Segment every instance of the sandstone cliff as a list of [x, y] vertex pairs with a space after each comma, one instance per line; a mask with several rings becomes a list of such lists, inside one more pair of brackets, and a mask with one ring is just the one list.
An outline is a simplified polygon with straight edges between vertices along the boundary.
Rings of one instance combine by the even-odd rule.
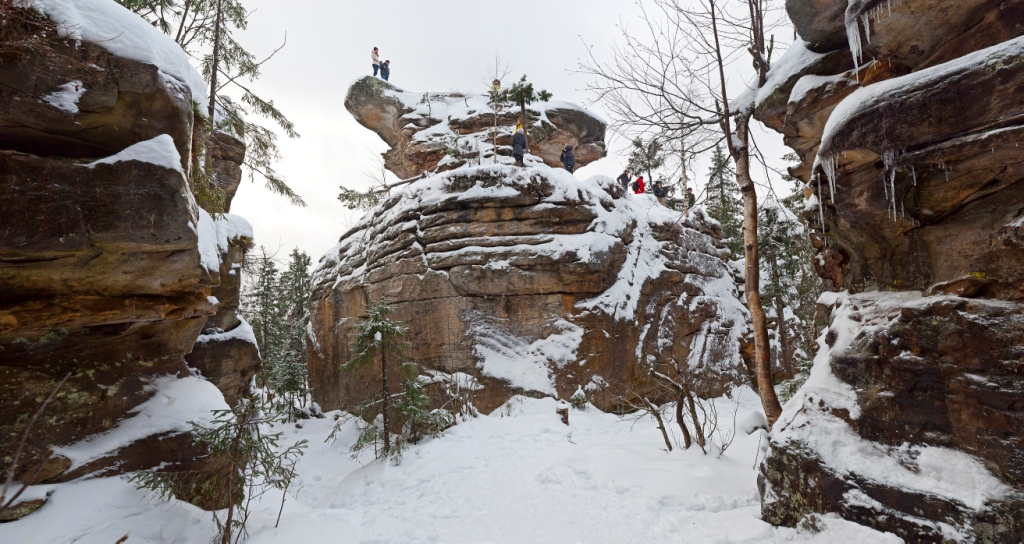
[[[386, 168], [405, 180], [425, 172], [442, 172], [466, 165], [493, 164], [496, 152], [498, 164], [511, 164], [511, 139], [520, 111], [519, 105], [500, 103], [497, 110], [497, 128], [495, 132], [495, 109], [487, 95], [455, 93], [418, 93], [403, 90], [376, 78], [368, 76], [355, 82], [348, 91], [344, 105], [360, 124], [372, 130], [392, 148], [384, 154]], [[526, 157], [527, 164], [543, 164], [559, 168], [561, 152], [566, 145], [573, 145], [578, 168], [607, 155], [604, 142], [606, 123], [595, 115], [571, 103], [552, 101], [536, 103], [528, 107], [529, 152]]]
[[[627, 196], [621, 186], [605, 176], [580, 181], [564, 170], [542, 167], [522, 169], [500, 165], [460, 169], [420, 180], [387, 198], [323, 256], [315, 275], [311, 306], [310, 379], [314, 399], [326, 410], [353, 407], [374, 391], [372, 369], [356, 374], [343, 373], [339, 366], [349, 360], [352, 327], [364, 314], [367, 306], [385, 297], [397, 307], [393, 317], [409, 327], [410, 355], [426, 375], [472, 375], [475, 407], [488, 413], [517, 393], [567, 398], [581, 387], [602, 410], [614, 409], [619, 398], [646, 385], [650, 367], [676, 361], [695, 390], [702, 395], [718, 395], [747, 378], [746, 369], [739, 355], [741, 338], [747, 327], [746, 313], [737, 297], [718, 226], [696, 210], [688, 220], [645, 196]], [[434, 388], [435, 400], [444, 395]]]
[[[18, 466], [17, 479], [32, 483], [65, 481], [87, 475], [113, 474], [180, 462], [202, 467], [201, 453], [191, 443], [188, 422], [209, 420], [213, 409], [226, 408], [225, 397], [237, 398], [258, 362], [253, 345], [233, 362], [237, 376], [195, 363], [214, 383], [193, 375], [184, 358], [202, 358], [193, 348], [199, 334], [224, 332], [242, 325], [234, 317], [238, 292], [236, 264], [253, 236], [243, 219], [228, 215], [216, 221], [196, 205], [190, 186], [194, 127], [193, 91], [201, 79], [195, 71], [181, 75], [188, 62], [178, 46], [119, 5], [103, 4], [118, 32], [98, 41], [97, 19], [63, 26], [81, 41], [53, 39], [49, 51], [26, 51], [0, 62], [0, 340], [0, 469], [5, 475], [29, 417], [65, 375], [70, 376], [34, 428]], [[238, 163], [245, 146], [228, 134], [218, 134], [214, 154], [222, 161]], [[25, 515], [42, 502], [35, 501], [5, 513], [7, 517]], [[217, 181], [230, 186], [231, 168], [221, 164]], [[55, 455], [35, 474], [50, 445]], [[138, 44], [163, 44], [163, 49], [141, 49]], [[66, 4], [43, 2], [43, 11]]]
[[1020, 370], [1024, 256], [1021, 245], [1024, 187], [1019, 148], [1024, 99], [1024, 15], [1021, 3], [977, 1], [956, 3], [922, 0], [895, 2], [790, 0], [786, 6], [801, 38], [774, 67], [769, 86], [757, 96], [757, 117], [781, 133], [803, 161], [791, 171], [807, 184], [806, 218], [811, 227], [818, 273], [844, 295], [822, 298], [834, 310], [809, 382], [787, 407], [772, 436], [771, 452], [763, 466], [763, 515], [770, 522], [792, 525], [811, 512], [834, 512], [854, 521], [893, 532], [912, 541], [1021, 541], [1024, 531], [1018, 514], [1024, 507], [1024, 376]]

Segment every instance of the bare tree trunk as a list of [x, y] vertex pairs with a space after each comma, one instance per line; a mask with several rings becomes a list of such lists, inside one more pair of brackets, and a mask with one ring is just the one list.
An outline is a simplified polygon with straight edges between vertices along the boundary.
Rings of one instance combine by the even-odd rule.
[[774, 388], [771, 368], [766, 315], [763, 308], [760, 293], [759, 247], [757, 237], [758, 214], [756, 189], [750, 173], [750, 159], [748, 143], [748, 125], [751, 113], [745, 112], [736, 118], [736, 137], [740, 145], [733, 147], [733, 156], [736, 166], [736, 178], [743, 196], [744, 214], [743, 232], [745, 256], [745, 293], [754, 333], [755, 355], [755, 368], [760, 396], [767, 420], [770, 428], [778, 420], [782, 410]]
[[668, 451], [672, 451], [672, 447], [670, 439], [667, 432], [667, 429], [658, 407], [654, 406], [647, 398], [641, 396], [641, 400], [645, 403], [649, 412], [655, 419], [658, 425], [658, 428], [661, 432]]
[[521, 115], [522, 120], [523, 118], [523, 127], [524, 135], [527, 139], [527, 149], [529, 146], [529, 132], [527, 127], [529, 124], [526, 111], [525, 104], [525, 99], [520, 99]]
[[687, 406], [690, 413], [694, 428], [697, 443], [704, 453], [706, 453], [706, 440], [703, 431], [703, 429], [697, 417], [695, 402], [691, 391], [684, 384], [683, 393], [687, 401]]
[[776, 288], [776, 296], [774, 297], [775, 309], [777, 317], [777, 329], [780, 345], [780, 349], [778, 360], [788, 379], [793, 379], [794, 375], [794, 371], [792, 363], [792, 358], [791, 339], [786, 327], [785, 313], [785, 306], [780, 287], [781, 282], [778, 270], [778, 259], [776, 253], [772, 252], [770, 256], [770, 279], [772, 283]]
[[208, 111], [211, 127], [213, 126], [215, 115], [217, 80], [219, 65], [221, 35], [222, 15], [222, 0], [218, 0], [217, 3], [214, 33], [214, 45], [212, 55], [212, 63], [210, 93]]
[[385, 454], [391, 454], [390, 433], [390, 399], [387, 375], [386, 352], [382, 345], [381, 353], [382, 393], [383, 440], [383, 447]]
[[497, 146], [496, 142], [497, 132], [498, 110], [498, 101], [495, 95], [494, 102], [494, 122], [492, 134], [492, 160], [493, 164], [497, 164]]
[[681, 177], [682, 189], [682, 195], [684, 211], [684, 216], [688, 216], [689, 210], [689, 198], [687, 194], [688, 185], [686, 167], [686, 153], [685, 136], [683, 133], [683, 129], [681, 129], [680, 140]]
[[682, 433], [684, 441], [684, 449], [689, 449], [692, 444], [692, 439], [684, 420], [684, 411], [683, 409], [685, 400], [685, 396], [681, 388], [680, 390], [675, 408], [675, 416], [677, 423]]
[[246, 425], [251, 417], [255, 404], [248, 404], [245, 409], [246, 411], [238, 415], [239, 421], [236, 422], [237, 426], [236, 432], [230, 452], [230, 459], [227, 489], [228, 510], [221, 542], [224, 544], [230, 544], [231, 540], [232, 525], [235, 507], [234, 496], [234, 486], [236, 473], [236, 466], [244, 461], [240, 459], [242, 455], [240, 451], [241, 446], [242, 434], [247, 430]]

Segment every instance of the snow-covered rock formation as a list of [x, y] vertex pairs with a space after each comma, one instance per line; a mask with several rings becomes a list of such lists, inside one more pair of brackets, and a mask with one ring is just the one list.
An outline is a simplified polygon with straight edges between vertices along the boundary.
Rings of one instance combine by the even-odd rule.
[[409, 327], [410, 356], [426, 375], [470, 375], [475, 407], [487, 413], [516, 393], [568, 398], [580, 387], [604, 410], [615, 408], [618, 398], [644, 390], [652, 366], [677, 377], [675, 365], [698, 394], [716, 396], [748, 378], [740, 351], [748, 317], [737, 296], [718, 225], [695, 209], [688, 220], [646, 196], [627, 196], [622, 186], [604, 176], [581, 181], [564, 170], [545, 167], [521, 168], [501, 165], [463, 168], [422, 179], [396, 192], [368, 214], [323, 257], [315, 274], [311, 307], [310, 378], [314, 399], [326, 410], [354, 406], [376, 389], [372, 370], [348, 375], [339, 367], [349, 359], [352, 327], [370, 305], [385, 297], [397, 307], [393, 317]]
[[[345, 106], [359, 123], [373, 131], [392, 148], [384, 155], [386, 167], [404, 180], [426, 172], [442, 172], [466, 165], [512, 164], [511, 138], [521, 111], [519, 105], [505, 102], [498, 103], [495, 121], [495, 107], [488, 95], [447, 92], [411, 93], [370, 75], [354, 82], [347, 92]], [[529, 165], [560, 166], [559, 156], [566, 145], [573, 145], [577, 167], [581, 167], [606, 155], [605, 142], [606, 123], [596, 115], [572, 103], [557, 101], [535, 102], [527, 107], [529, 140], [529, 151], [524, 160]]]
[[756, 97], [756, 116], [783, 135], [802, 160], [791, 172], [806, 182], [807, 210], [818, 273], [842, 293], [821, 300], [834, 310], [809, 382], [788, 405], [773, 434], [770, 455], [763, 466], [763, 515], [774, 523], [793, 525], [810, 512], [829, 512], [918, 541], [1022, 541], [1024, 525], [1018, 514], [1024, 507], [1024, 377], [1021, 371], [1021, 325], [1024, 320], [1023, 170], [1018, 145], [1024, 138], [1024, 8], [1014, 2], [907, 0], [825, 0], [817, 2], [790, 0], [786, 6], [801, 38], [773, 67], [775, 86]]
[[[24, 3], [49, 16], [57, 28], [43, 41], [6, 56], [0, 66], [0, 381], [0, 473], [6, 474], [30, 416], [63, 378], [69, 376], [34, 427], [17, 466], [16, 480], [29, 483], [68, 481], [86, 475], [113, 474], [182, 462], [201, 473], [204, 467], [203, 453], [192, 444], [189, 421], [209, 421], [212, 410], [226, 408], [225, 394], [236, 397], [244, 386], [225, 378], [215, 384], [194, 375], [184, 359], [218, 361], [199, 370], [216, 381], [215, 365], [224, 365], [213, 338], [197, 351], [192, 350], [201, 333], [237, 328], [237, 272], [231, 269], [253, 237], [243, 219], [228, 215], [217, 222], [197, 206], [191, 190], [196, 100], [203, 100], [204, 84], [180, 47], [135, 14], [108, 0], [38, 0]], [[231, 190], [245, 146], [240, 141], [220, 133], [211, 150], [218, 164], [216, 181]], [[245, 383], [258, 363], [253, 345], [234, 365]], [[3, 513], [6, 518], [23, 516], [43, 503], [35, 497]], [[50, 445], [56, 453], [42, 464]]]

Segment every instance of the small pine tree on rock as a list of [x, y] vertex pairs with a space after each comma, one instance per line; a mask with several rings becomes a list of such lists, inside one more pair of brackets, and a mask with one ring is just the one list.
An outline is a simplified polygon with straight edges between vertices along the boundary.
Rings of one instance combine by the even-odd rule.
[[[403, 340], [407, 328], [387, 317], [395, 310], [385, 298], [368, 308], [366, 318], [356, 325], [351, 349], [355, 356], [342, 366], [343, 370], [353, 370], [372, 364], [379, 370], [380, 392], [355, 410], [367, 422], [352, 449], [355, 454], [372, 446], [377, 458], [391, 457], [399, 460], [404, 446], [407, 442], [416, 442], [424, 436], [436, 436], [453, 421], [451, 415], [428, 411], [429, 399], [416, 365], [402, 359], [410, 345]], [[392, 394], [388, 378], [391, 368], [399, 370], [403, 376], [401, 394]], [[391, 433], [395, 427], [402, 430], [396, 437]]]
[[281, 450], [279, 443], [283, 433], [268, 432], [281, 417], [280, 413], [263, 411], [255, 398], [243, 397], [234, 409], [214, 411], [211, 424], [191, 423], [193, 443], [208, 451], [218, 469], [211, 474], [170, 469], [135, 472], [131, 480], [138, 488], [149, 491], [162, 500], [169, 501], [187, 497], [192, 502], [225, 510], [212, 512], [218, 534], [213, 542], [228, 544], [246, 538], [250, 503], [272, 489], [286, 491], [296, 476], [296, 464], [306, 445], [305, 439]]

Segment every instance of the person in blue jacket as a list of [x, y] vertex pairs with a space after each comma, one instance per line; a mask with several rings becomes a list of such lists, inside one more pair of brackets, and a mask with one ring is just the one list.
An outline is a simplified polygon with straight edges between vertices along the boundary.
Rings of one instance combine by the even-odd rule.
[[568, 172], [573, 173], [575, 165], [575, 160], [572, 145], [567, 145], [564, 149], [561, 154], [560, 159], [564, 167]]

